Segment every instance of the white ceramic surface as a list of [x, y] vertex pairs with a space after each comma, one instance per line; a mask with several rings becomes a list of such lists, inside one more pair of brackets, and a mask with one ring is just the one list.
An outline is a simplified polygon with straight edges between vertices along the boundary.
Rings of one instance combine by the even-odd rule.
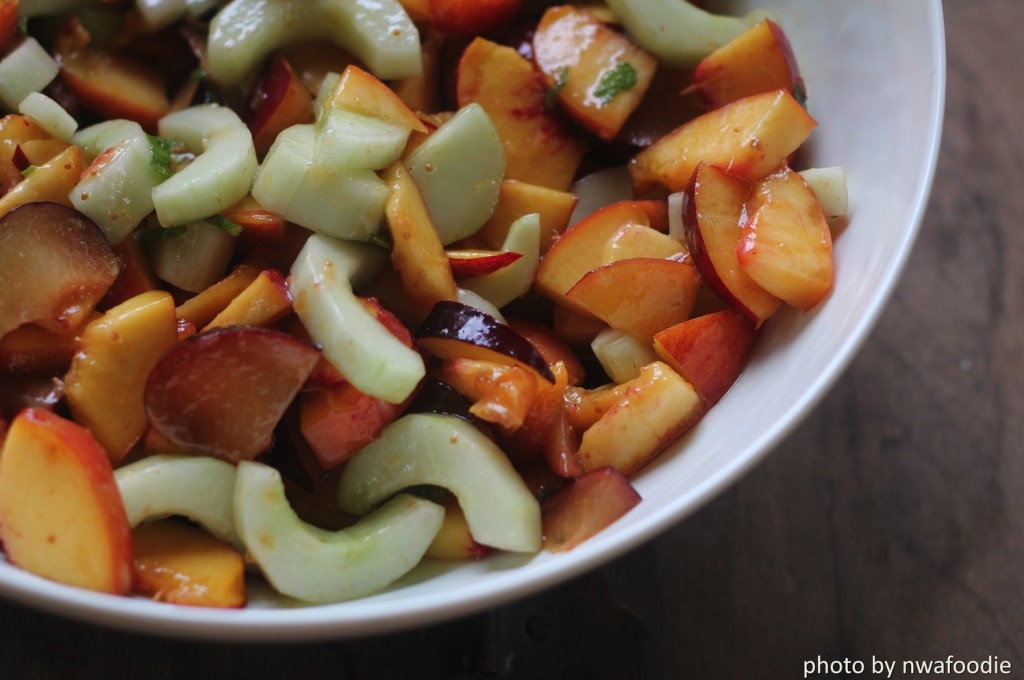
[[569, 553], [528, 558], [508, 556], [446, 568], [425, 564], [386, 593], [348, 603], [313, 607], [282, 603], [269, 592], [257, 591], [248, 609], [219, 611], [168, 606], [137, 598], [109, 597], [50, 583], [0, 562], [0, 595], [72, 617], [134, 630], [186, 637], [246, 640], [306, 640], [363, 635], [408, 628], [480, 610], [538, 591], [598, 566], [671, 528], [728, 486], [770, 451], [816, 404], [843, 371], [875, 323], [902, 271], [924, 212], [938, 154], [944, 98], [945, 54], [940, 0], [818, 0], [764, 0], [760, 2], [721, 3], [731, 8], [772, 7], [789, 36], [809, 89], [809, 110], [821, 124], [810, 140], [810, 164], [845, 166], [849, 180], [852, 219], [835, 243], [837, 283], [829, 299], [810, 315], [788, 310], [770, 320], [753, 360], [736, 385], [697, 427], [633, 480], [644, 501], [615, 525]]

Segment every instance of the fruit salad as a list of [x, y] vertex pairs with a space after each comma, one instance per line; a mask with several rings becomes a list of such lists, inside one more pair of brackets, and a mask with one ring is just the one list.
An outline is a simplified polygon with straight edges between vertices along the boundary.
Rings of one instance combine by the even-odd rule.
[[620, 0], [564, 4], [523, 0], [0, 0], [0, 541], [9, 564], [65, 585], [191, 606], [244, 607], [253, 577], [297, 601], [318, 604], [362, 598], [390, 587], [423, 560], [479, 560], [497, 552], [571, 551], [643, 502], [630, 480], [714, 409], [742, 374], [764, 324], [784, 306], [810, 312], [826, 301], [834, 279], [831, 231], [847, 212], [843, 168], [802, 168], [800, 150], [818, 123], [780, 16], [718, 16], [681, 0]]

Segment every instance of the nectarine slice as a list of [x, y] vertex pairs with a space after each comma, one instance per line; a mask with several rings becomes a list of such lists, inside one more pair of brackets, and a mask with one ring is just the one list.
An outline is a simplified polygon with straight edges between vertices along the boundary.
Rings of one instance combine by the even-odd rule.
[[817, 123], [787, 90], [775, 90], [740, 99], [689, 121], [639, 153], [629, 163], [629, 171], [635, 194], [640, 197], [652, 193], [685, 191], [699, 162], [717, 165], [729, 173], [748, 180], [757, 180], [769, 174], [805, 141]]
[[544, 540], [544, 548], [551, 552], [568, 551], [606, 528], [640, 502], [641, 497], [623, 475], [613, 468], [606, 467], [582, 475], [547, 499], [542, 507]]
[[745, 366], [759, 334], [750, 321], [732, 310], [722, 310], [692, 318], [662, 331], [654, 336], [654, 349], [658, 356], [692, 384], [710, 405], [716, 404], [739, 376]]
[[712, 290], [759, 326], [779, 308], [781, 301], [758, 285], [740, 266], [737, 253], [743, 232], [741, 228], [751, 190], [750, 184], [712, 165], [702, 163], [698, 166], [689, 190], [684, 213], [685, 232], [691, 255], [704, 280]]
[[814, 307], [830, 290], [833, 280], [832, 240], [829, 226], [816, 195], [801, 176], [786, 166], [757, 184], [747, 208], [750, 218], [744, 226], [742, 238], [737, 247], [737, 259], [742, 270], [763, 288], [789, 304], [804, 310]]
[[0, 458], [0, 539], [12, 563], [47, 579], [83, 588], [114, 594], [125, 594], [132, 585], [132, 544], [129, 526], [107, 454], [86, 429], [70, 421], [46, 411], [27, 409], [15, 418], [9, 429]]

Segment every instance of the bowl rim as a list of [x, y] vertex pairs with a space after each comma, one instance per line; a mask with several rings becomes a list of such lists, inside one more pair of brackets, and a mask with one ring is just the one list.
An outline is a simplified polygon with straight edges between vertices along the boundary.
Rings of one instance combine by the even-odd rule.
[[469, 584], [439, 608], [429, 593], [403, 598], [401, 607], [382, 607], [378, 604], [355, 601], [336, 604], [290, 608], [252, 608], [233, 610], [214, 610], [156, 603], [140, 598], [113, 597], [51, 582], [11, 566], [0, 552], [0, 596], [57, 615], [128, 631], [176, 638], [255, 642], [278, 642], [352, 638], [404, 630], [472, 614], [544, 590], [608, 562], [650, 540], [700, 509], [761, 461], [791, 433], [828, 392], [856, 356], [887, 305], [906, 266], [925, 215], [938, 164], [945, 109], [946, 83], [946, 48], [941, 0], [927, 0], [923, 4], [936, 74], [928, 109], [931, 114], [927, 127], [927, 153], [913, 196], [909, 197], [911, 219], [903, 233], [895, 256], [887, 262], [882, 279], [856, 330], [844, 339], [819, 377], [788, 410], [801, 415], [781, 420], [777, 426], [761, 433], [747, 455], [717, 468], [684, 497], [662, 505], [639, 521], [630, 532], [617, 534], [609, 541], [583, 544], [556, 560], [541, 560], [530, 568], [528, 578], [511, 573], [495, 592], [490, 581]]

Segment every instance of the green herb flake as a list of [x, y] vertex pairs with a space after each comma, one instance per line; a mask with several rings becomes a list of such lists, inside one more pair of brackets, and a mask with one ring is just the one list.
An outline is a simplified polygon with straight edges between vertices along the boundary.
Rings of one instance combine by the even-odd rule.
[[218, 214], [210, 217], [209, 221], [223, 231], [232, 236], [240, 236], [244, 229], [239, 225], [228, 219], [222, 215]]
[[629, 62], [619, 61], [612, 69], [605, 71], [596, 87], [592, 90], [592, 94], [602, 106], [609, 104], [617, 95], [635, 86], [638, 78], [636, 70]]
[[145, 229], [135, 232], [134, 237], [138, 242], [149, 242], [164, 239], [174, 238], [185, 234], [188, 228], [188, 224], [184, 224], [166, 228], [161, 227]]
[[554, 86], [545, 93], [544, 100], [544, 105], [546, 109], [550, 111], [554, 110], [559, 93], [565, 88], [568, 80], [569, 71], [568, 67], [563, 67], [558, 73]]
[[22, 170], [21, 173], [23, 177], [27, 177], [31, 174], [36, 170], [36, 166], [32, 165], [29, 165]]
[[794, 85], [792, 93], [797, 102], [806, 109], [807, 95], [806, 87], [802, 79], [798, 79]]
[[152, 135], [147, 135], [151, 150], [151, 162], [152, 166], [162, 177], [167, 178], [171, 177], [174, 173], [171, 162], [172, 160], [172, 142], [164, 138]]

